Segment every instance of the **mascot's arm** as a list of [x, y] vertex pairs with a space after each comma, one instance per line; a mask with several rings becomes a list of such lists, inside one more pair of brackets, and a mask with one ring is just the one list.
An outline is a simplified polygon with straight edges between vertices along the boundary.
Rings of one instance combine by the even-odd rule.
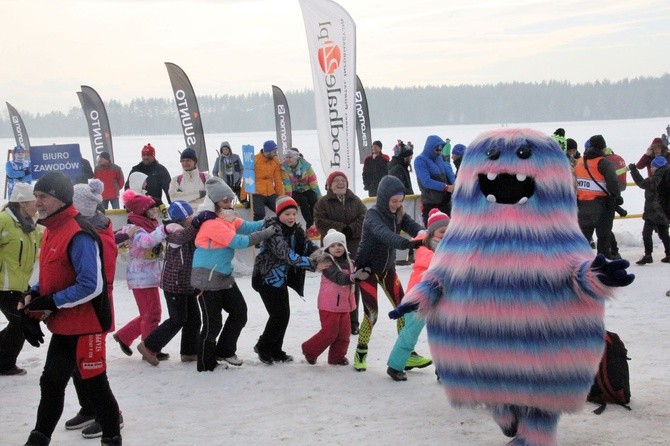
[[431, 280], [424, 275], [424, 279], [413, 287], [404, 297], [401, 304], [393, 310], [389, 312], [390, 319], [398, 319], [407, 313], [417, 311], [423, 316], [427, 313], [430, 309], [438, 300], [442, 294], [442, 287], [438, 282]]
[[590, 296], [594, 298], [604, 298], [610, 294], [609, 288], [614, 287], [621, 287], [630, 285], [635, 279], [634, 274], [628, 274], [626, 270], [631, 264], [625, 259], [620, 259], [608, 262], [602, 254], [598, 254], [592, 263], [585, 262], [579, 267], [577, 280], [581, 288]]

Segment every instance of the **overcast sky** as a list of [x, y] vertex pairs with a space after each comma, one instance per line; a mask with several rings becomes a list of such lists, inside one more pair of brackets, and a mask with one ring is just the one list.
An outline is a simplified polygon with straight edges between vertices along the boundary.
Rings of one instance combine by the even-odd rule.
[[[298, 0], [0, 0], [0, 28], [4, 37], [0, 50], [0, 100], [28, 112], [68, 111], [80, 105], [75, 93], [82, 84], [94, 87], [105, 101], [113, 99], [127, 102], [136, 97], [173, 97], [164, 61], [176, 63], [188, 74], [197, 95], [243, 94], [253, 92], [270, 93], [273, 84], [287, 91], [312, 87], [305, 32]], [[588, 1], [510, 0], [339, 0], [357, 23], [357, 72], [366, 87], [450, 85], [553, 80], [583, 82], [607, 79], [614, 81], [641, 76], [659, 76], [667, 72], [670, 47], [670, 2], [666, 0], [592, 0]], [[0, 110], [6, 117], [4, 103]]]

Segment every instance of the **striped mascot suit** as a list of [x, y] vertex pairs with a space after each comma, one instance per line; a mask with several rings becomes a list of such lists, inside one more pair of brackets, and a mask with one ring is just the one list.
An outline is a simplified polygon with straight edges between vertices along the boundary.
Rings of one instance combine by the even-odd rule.
[[635, 276], [626, 273], [627, 260], [606, 261], [601, 255], [595, 258], [578, 225], [574, 180], [568, 160], [556, 142], [546, 135], [527, 129], [505, 129], [485, 133], [476, 138], [465, 151], [455, 186], [450, 225], [423, 279], [390, 315], [394, 318], [414, 309], [425, 319], [432, 356], [449, 401], [456, 406], [487, 406], [505, 435], [512, 438], [511, 445], [557, 445], [557, 422], [561, 413], [577, 411], [583, 406], [595, 376], [604, 347], [604, 303], [611, 295], [614, 287], [630, 285]]

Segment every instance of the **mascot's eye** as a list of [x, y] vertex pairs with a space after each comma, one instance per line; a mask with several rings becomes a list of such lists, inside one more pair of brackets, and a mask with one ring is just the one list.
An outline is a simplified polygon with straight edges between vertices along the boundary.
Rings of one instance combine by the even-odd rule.
[[493, 147], [491, 148], [489, 148], [486, 152], [486, 156], [491, 160], [497, 160], [500, 156], [500, 152], [497, 148]]
[[519, 158], [523, 159], [527, 159], [531, 156], [532, 152], [529, 146], [521, 146], [521, 147], [517, 149], [516, 153]]

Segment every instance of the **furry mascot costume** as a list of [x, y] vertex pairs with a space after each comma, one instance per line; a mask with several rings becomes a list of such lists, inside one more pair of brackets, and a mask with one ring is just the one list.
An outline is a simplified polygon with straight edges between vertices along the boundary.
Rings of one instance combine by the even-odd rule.
[[450, 225], [422, 281], [407, 294], [399, 307], [389, 314], [394, 318], [416, 309], [425, 319], [432, 356], [449, 400], [455, 406], [486, 405], [506, 436], [515, 437], [509, 445], [557, 445], [557, 425], [561, 412], [576, 412], [583, 406], [595, 376], [604, 348], [604, 301], [612, 295], [612, 287], [627, 286], [635, 277], [625, 271], [630, 262], [623, 260], [608, 262], [601, 254], [595, 258], [578, 225], [574, 179], [569, 162], [556, 142], [546, 135], [527, 129], [504, 129], [485, 133], [476, 138], [465, 152], [455, 187]]

